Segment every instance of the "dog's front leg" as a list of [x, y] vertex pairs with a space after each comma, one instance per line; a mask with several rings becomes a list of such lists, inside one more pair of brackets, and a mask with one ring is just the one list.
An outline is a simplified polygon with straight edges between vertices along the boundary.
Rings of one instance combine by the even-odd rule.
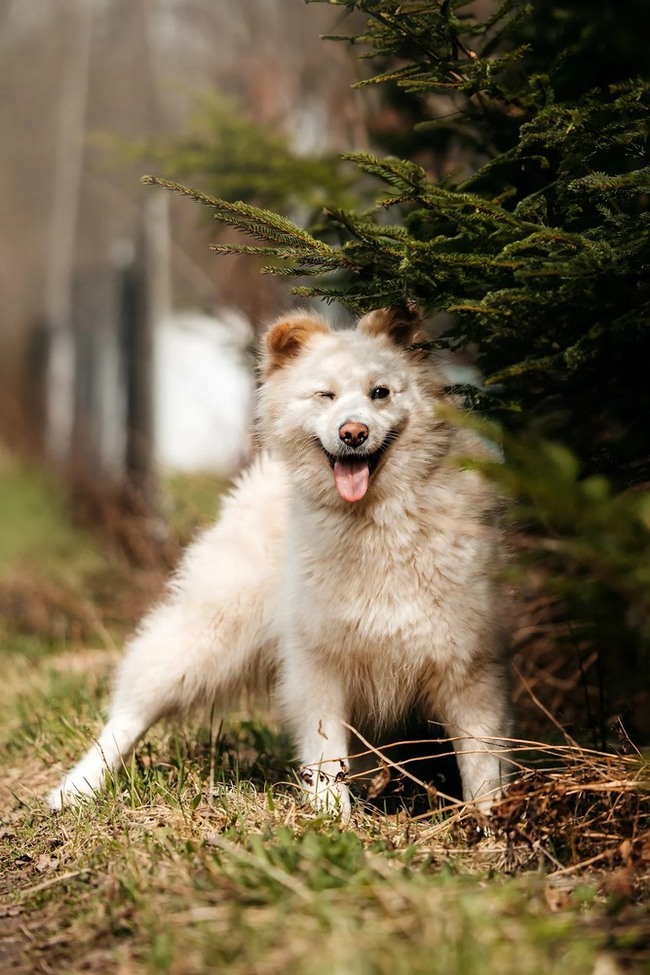
[[347, 779], [349, 771], [347, 719], [343, 689], [337, 680], [333, 680], [331, 674], [321, 674], [318, 668], [312, 669], [301, 662], [301, 666], [286, 667], [280, 687], [280, 697], [283, 708], [293, 732], [301, 762], [300, 777], [308, 797], [317, 810], [333, 814], [345, 822], [349, 819], [351, 808]]
[[349, 819], [351, 810], [349, 790], [347, 783], [349, 770], [347, 736], [340, 731], [344, 728], [342, 718], [326, 713], [322, 708], [315, 728], [313, 720], [308, 721], [300, 743], [300, 752], [302, 763], [300, 769], [300, 778], [311, 800], [317, 809], [335, 814], [345, 822]]
[[495, 665], [465, 684], [448, 688], [444, 698], [444, 722], [447, 732], [452, 739], [463, 787], [463, 799], [467, 802], [473, 802], [487, 814], [500, 797], [512, 766], [508, 759], [508, 736], [510, 732], [510, 713], [507, 694], [507, 685], [500, 666]]

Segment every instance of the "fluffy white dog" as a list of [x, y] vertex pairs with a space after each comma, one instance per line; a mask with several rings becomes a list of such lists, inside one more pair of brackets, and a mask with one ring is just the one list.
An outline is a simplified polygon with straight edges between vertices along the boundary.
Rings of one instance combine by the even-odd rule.
[[347, 779], [351, 726], [380, 731], [417, 708], [444, 725], [454, 744], [466, 799], [488, 804], [501, 788], [502, 741], [510, 730], [503, 648], [502, 609], [494, 576], [500, 560], [495, 498], [477, 473], [449, 462], [452, 456], [486, 452], [474, 435], [453, 425], [436, 409], [444, 398], [442, 382], [427, 353], [414, 344], [419, 320], [410, 309], [383, 309], [364, 316], [355, 330], [332, 332], [323, 321], [308, 314], [289, 315], [271, 327], [264, 338], [257, 418], [264, 450], [241, 477], [225, 503], [218, 521], [188, 549], [165, 601], [145, 619], [119, 667], [108, 721], [98, 740], [48, 797], [53, 809], [98, 790], [107, 771], [116, 770], [149, 727], [160, 718], [202, 702], [227, 706], [246, 688], [272, 683], [302, 763], [301, 777], [316, 806], [348, 816], [350, 806]]

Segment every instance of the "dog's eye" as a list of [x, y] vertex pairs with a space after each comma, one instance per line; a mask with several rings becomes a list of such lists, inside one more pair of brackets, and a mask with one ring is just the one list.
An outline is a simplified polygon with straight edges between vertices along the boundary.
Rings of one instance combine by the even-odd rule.
[[324, 398], [332, 400], [335, 398], [335, 393], [330, 391], [319, 391], [316, 395], [321, 398]]
[[387, 398], [390, 394], [390, 389], [384, 386], [379, 386], [372, 389], [370, 395], [370, 399], [374, 400]]

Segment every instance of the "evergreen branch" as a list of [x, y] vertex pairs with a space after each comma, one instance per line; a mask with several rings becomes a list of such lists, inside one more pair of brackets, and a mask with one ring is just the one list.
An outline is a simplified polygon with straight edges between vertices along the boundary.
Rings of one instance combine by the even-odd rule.
[[617, 174], [610, 174], [603, 172], [593, 172], [581, 177], [571, 180], [567, 185], [567, 189], [571, 192], [586, 190], [590, 192], [599, 193], [623, 190], [639, 193], [650, 193], [650, 165], [629, 172]]
[[351, 236], [364, 243], [374, 250], [383, 246], [391, 245], [398, 241], [409, 239], [403, 228], [382, 225], [366, 218], [361, 218], [342, 210], [327, 209], [325, 213], [340, 226], [346, 229]]
[[538, 224], [519, 218], [499, 205], [488, 201], [482, 196], [455, 189], [451, 191], [431, 183], [425, 171], [414, 163], [389, 157], [379, 158], [367, 152], [345, 153], [344, 158], [353, 162], [366, 173], [376, 176], [393, 187], [401, 191], [402, 195], [392, 202], [418, 201], [424, 206], [450, 219], [466, 224], [474, 222], [477, 216], [483, 215], [524, 235], [540, 230]]
[[259, 256], [257, 255], [267, 256], [271, 253], [275, 253], [275, 249], [268, 246], [261, 245], [259, 246], [236, 244], [209, 244], [210, 251], [216, 254], [226, 256], [235, 254], [242, 255]]
[[359, 269], [352, 267], [348, 264], [331, 265], [329, 264], [319, 264], [315, 258], [313, 261], [307, 260], [301, 260], [300, 265], [296, 266], [264, 265], [260, 269], [260, 273], [269, 274], [286, 277], [303, 277], [309, 275], [320, 275], [324, 276], [343, 271], [350, 272], [352, 271], [357, 272]]
[[240, 201], [234, 203], [208, 195], [197, 190], [163, 178], [145, 174], [140, 180], [143, 184], [156, 186], [180, 193], [214, 210], [215, 219], [259, 239], [268, 240], [277, 244], [302, 245], [323, 255], [330, 256], [334, 253], [333, 249], [281, 215]]
[[[611, 259], [611, 255], [607, 248], [603, 255], [603, 248], [607, 246], [603, 242], [593, 243], [585, 234], [573, 233], [553, 228], [537, 228], [523, 239], [515, 240], [505, 246], [501, 253], [505, 255], [521, 255], [527, 253], [534, 259], [536, 252], [551, 259], [557, 264], [564, 263], [567, 253], [576, 256], [581, 254], [590, 256], [594, 258], [594, 266]], [[557, 244], [562, 245], [565, 250], [559, 255]]]
[[140, 182], [145, 185], [152, 185], [173, 191], [189, 197], [197, 202], [210, 207], [219, 207], [222, 201], [218, 199], [205, 194], [200, 191], [161, 177], [159, 177], [149, 174], [145, 174], [140, 178]]
[[374, 175], [390, 185], [409, 194], [409, 198], [417, 198], [425, 191], [429, 181], [426, 171], [414, 163], [391, 157], [378, 157], [370, 153], [357, 151], [343, 154], [343, 159], [354, 162], [360, 169], [370, 175]]
[[[402, 4], [394, 4], [395, 16], [391, 16], [385, 10], [375, 13], [370, 4], [362, 1], [357, 3], [370, 18], [376, 20], [383, 28], [387, 27], [397, 36], [401, 35], [409, 39], [421, 52], [427, 59], [436, 64], [440, 64], [442, 60], [439, 54], [425, 46], [417, 35], [410, 27], [409, 14], [404, 12]], [[459, 75], [458, 80], [463, 80]]]
[[361, 80], [354, 83], [352, 87], [356, 89], [360, 89], [375, 84], [384, 84], [390, 82], [396, 82], [401, 83], [403, 79], [408, 78], [419, 73], [419, 69], [417, 65], [413, 64], [395, 68]]
[[316, 255], [293, 248], [282, 248], [266, 246], [252, 246], [237, 244], [213, 244], [208, 248], [215, 254], [226, 256], [241, 255], [269, 257], [273, 257], [281, 261], [294, 261], [297, 266], [290, 268], [274, 266], [265, 273], [289, 274], [302, 275], [306, 273], [312, 273], [324, 274], [343, 270], [356, 272], [359, 268], [346, 258], [342, 251], [336, 251], [334, 257], [327, 261], [320, 255]]

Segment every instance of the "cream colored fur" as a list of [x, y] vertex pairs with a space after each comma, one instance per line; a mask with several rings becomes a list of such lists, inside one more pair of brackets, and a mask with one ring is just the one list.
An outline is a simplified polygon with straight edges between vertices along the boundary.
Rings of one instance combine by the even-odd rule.
[[[303, 783], [317, 805], [348, 816], [350, 805], [346, 779], [350, 725], [380, 731], [418, 706], [444, 726], [454, 741], [466, 799], [488, 804], [501, 787], [501, 739], [509, 734], [507, 687], [503, 659], [502, 610], [494, 577], [500, 560], [494, 498], [476, 473], [448, 462], [451, 456], [485, 451], [474, 436], [449, 424], [435, 409], [443, 398], [442, 384], [427, 354], [409, 348], [419, 323], [410, 311], [380, 310], [364, 317], [355, 331], [333, 332], [312, 315], [291, 315], [269, 329], [264, 345], [257, 418], [264, 450], [241, 477], [215, 525], [188, 549], [165, 602], [149, 615], [128, 648], [117, 675], [108, 722], [99, 739], [48, 797], [53, 809], [99, 789], [107, 770], [116, 770], [149, 727], [160, 718], [204, 701], [226, 708], [244, 689], [272, 682], [301, 759]], [[341, 439], [349, 428], [365, 440], [353, 446]], [[362, 493], [357, 501], [344, 500], [340, 491]], [[368, 478], [366, 457], [376, 464]]]

